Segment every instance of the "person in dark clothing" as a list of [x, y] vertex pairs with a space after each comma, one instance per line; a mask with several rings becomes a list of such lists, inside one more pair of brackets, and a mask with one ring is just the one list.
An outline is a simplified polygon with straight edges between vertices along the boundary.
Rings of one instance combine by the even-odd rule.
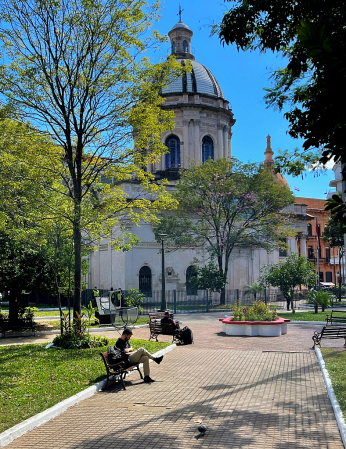
[[290, 309], [291, 298], [291, 294], [290, 291], [288, 291], [286, 297], [287, 307], [287, 311], [291, 310]]
[[153, 357], [147, 350], [141, 347], [134, 352], [130, 343], [130, 339], [134, 333], [129, 329], [125, 328], [122, 334], [118, 339], [115, 346], [128, 356], [129, 363], [132, 364], [143, 363], [144, 377], [144, 382], [146, 383], [155, 382], [150, 376], [149, 359], [154, 360], [159, 365], [163, 359], [163, 356], [157, 357]]
[[175, 328], [176, 329], [180, 329], [179, 323], [174, 321], [171, 317], [170, 319], [170, 315], [169, 311], [165, 311], [164, 316], [165, 317], [161, 319], [161, 324], [172, 324]]

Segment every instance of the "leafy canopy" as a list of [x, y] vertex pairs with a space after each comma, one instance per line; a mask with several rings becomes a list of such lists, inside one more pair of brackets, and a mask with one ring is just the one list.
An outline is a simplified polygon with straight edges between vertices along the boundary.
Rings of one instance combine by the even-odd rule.
[[306, 259], [305, 257], [300, 257], [295, 253], [289, 255], [287, 259], [276, 264], [272, 264], [266, 265], [261, 268], [261, 274], [259, 280], [260, 284], [269, 287], [269, 286], [278, 287], [287, 300], [289, 298], [289, 294], [293, 291], [295, 287], [302, 285], [309, 286], [315, 285], [317, 276], [315, 270], [314, 264]]
[[[346, 49], [345, 2], [337, 0], [290, 0], [283, 2], [272, 0], [234, 0], [231, 9], [225, 14], [218, 31], [222, 42], [226, 44], [236, 43], [238, 49], [280, 52], [288, 59], [287, 66], [272, 72], [273, 87], [266, 89], [266, 102], [268, 106], [274, 106], [280, 109], [289, 108], [285, 115], [289, 122], [289, 134], [295, 138], [300, 137], [304, 139], [303, 150], [301, 157], [295, 152], [289, 157], [296, 166], [295, 170], [287, 164], [288, 171], [294, 174], [301, 172], [317, 155], [323, 164], [333, 157], [345, 162], [346, 151], [344, 138], [346, 127], [343, 104], [346, 96]], [[281, 168], [285, 168], [286, 155], [280, 160]], [[309, 155], [303, 153], [310, 149], [318, 151]], [[342, 178], [346, 179], [345, 171]]]

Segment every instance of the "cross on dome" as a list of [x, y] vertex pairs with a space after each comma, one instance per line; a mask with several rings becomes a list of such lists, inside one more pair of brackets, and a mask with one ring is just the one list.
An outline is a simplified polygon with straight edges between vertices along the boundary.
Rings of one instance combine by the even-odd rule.
[[181, 17], [182, 10], [183, 11], [185, 10], [181, 9], [181, 5], [179, 3], [179, 11], [177, 15], [179, 15], [179, 22], [182, 22]]

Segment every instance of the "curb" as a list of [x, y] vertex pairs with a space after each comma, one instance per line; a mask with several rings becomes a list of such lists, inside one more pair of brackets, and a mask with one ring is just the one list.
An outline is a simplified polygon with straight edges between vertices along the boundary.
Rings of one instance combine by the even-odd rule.
[[[44, 411], [39, 413], [16, 425], [8, 429], [2, 433], [0, 433], [0, 448], [4, 447], [35, 428], [40, 426], [45, 423], [58, 416], [71, 407], [101, 391], [106, 383], [106, 379], [82, 391], [71, 397], [64, 400]], [[157, 357], [165, 354], [176, 348], [176, 344], [173, 344], [153, 354]]]
[[344, 446], [346, 449], [346, 427], [344, 418], [338, 402], [335, 395], [330, 378], [328, 371], [325, 366], [325, 363], [320, 349], [315, 347], [315, 351], [322, 373], [325, 384], [334, 412], [338, 426], [340, 434]]

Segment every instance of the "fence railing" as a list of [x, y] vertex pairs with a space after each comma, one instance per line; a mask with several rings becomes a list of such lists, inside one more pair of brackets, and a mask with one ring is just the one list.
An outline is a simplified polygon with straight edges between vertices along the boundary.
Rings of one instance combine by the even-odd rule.
[[[248, 305], [253, 304], [255, 300], [261, 300], [269, 304], [283, 305], [286, 301], [282, 293], [277, 289], [267, 289], [265, 294], [256, 294], [256, 298], [253, 294], [247, 294], [243, 289], [226, 289], [225, 294], [225, 300], [222, 305], [219, 293], [211, 292], [204, 290], [199, 290], [196, 295], [188, 295], [185, 290], [167, 290], [165, 296], [166, 298], [167, 308], [177, 313], [208, 312], [220, 310], [229, 310], [238, 300], [241, 304]], [[161, 309], [162, 290], [153, 290], [150, 295], [145, 297], [143, 303], [144, 314]], [[51, 295], [39, 293], [32, 293], [26, 296], [26, 301], [33, 303], [44, 303], [54, 307], [58, 306], [57, 298]], [[82, 306], [88, 306], [92, 298], [92, 289], [87, 289], [82, 292]], [[296, 291], [293, 296], [293, 301], [304, 301], [307, 290]], [[73, 306], [73, 298], [61, 297], [62, 307]], [[99, 289], [100, 296], [107, 296], [108, 290]], [[124, 297], [128, 296], [128, 291], [124, 290]]]

